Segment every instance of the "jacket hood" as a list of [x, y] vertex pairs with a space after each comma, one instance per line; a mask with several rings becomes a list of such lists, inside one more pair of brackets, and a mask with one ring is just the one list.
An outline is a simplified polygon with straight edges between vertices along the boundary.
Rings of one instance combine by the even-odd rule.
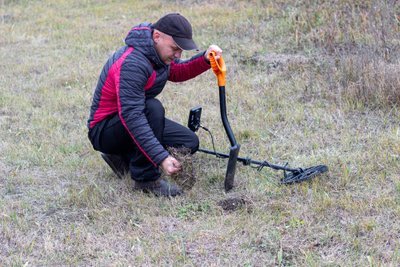
[[129, 32], [125, 40], [126, 45], [130, 46], [139, 51], [147, 57], [150, 61], [156, 65], [161, 66], [165, 65], [161, 60], [158, 55], [154, 47], [154, 42], [152, 38], [152, 34], [153, 28], [151, 23], [142, 23], [133, 27]]

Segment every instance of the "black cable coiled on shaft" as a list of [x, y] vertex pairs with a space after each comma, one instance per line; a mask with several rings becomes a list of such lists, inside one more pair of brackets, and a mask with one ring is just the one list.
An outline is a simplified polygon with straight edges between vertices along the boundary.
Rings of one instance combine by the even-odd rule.
[[222, 157], [218, 155], [216, 150], [215, 147], [214, 138], [210, 130], [207, 128], [201, 125], [199, 127], [203, 129], [209, 133], [211, 138], [213, 150], [217, 158], [222, 158]]

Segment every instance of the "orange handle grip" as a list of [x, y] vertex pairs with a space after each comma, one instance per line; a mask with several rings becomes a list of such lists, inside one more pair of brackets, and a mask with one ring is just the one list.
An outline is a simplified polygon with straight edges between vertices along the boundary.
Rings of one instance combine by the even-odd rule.
[[211, 66], [211, 67], [213, 71], [217, 77], [219, 86], [225, 86], [226, 82], [225, 78], [226, 70], [226, 65], [221, 55], [218, 60], [214, 57], [216, 56], [214, 51], [211, 51], [209, 54], [209, 58]]

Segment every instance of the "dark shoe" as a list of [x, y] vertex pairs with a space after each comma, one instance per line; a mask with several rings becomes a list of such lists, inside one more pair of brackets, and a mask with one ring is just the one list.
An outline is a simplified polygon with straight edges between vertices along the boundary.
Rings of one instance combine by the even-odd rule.
[[167, 182], [166, 180], [159, 178], [158, 180], [149, 182], [141, 182], [135, 181], [134, 189], [136, 190], [140, 190], [146, 193], [151, 193], [158, 197], [173, 197], [183, 194], [182, 190], [178, 187]]
[[102, 153], [101, 155], [102, 157], [111, 168], [116, 175], [121, 179], [129, 172], [129, 165], [125, 162], [121, 156], [117, 155], [110, 154], [106, 154]]

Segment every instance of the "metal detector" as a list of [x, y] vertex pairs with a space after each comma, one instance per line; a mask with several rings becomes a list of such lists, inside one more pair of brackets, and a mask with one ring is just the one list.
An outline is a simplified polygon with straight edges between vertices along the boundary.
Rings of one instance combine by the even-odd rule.
[[252, 166], [260, 170], [264, 167], [268, 167], [277, 170], [284, 170], [284, 176], [281, 180], [281, 184], [289, 184], [301, 182], [310, 179], [315, 176], [328, 171], [328, 167], [325, 165], [319, 165], [303, 169], [304, 168], [289, 168], [287, 165], [283, 166], [272, 164], [266, 161], [259, 161], [248, 158], [239, 157], [240, 144], [238, 144], [231, 128], [227, 117], [226, 106], [225, 86], [226, 82], [225, 78], [226, 72], [226, 65], [221, 55], [217, 60], [215, 57], [215, 52], [212, 51], [209, 56], [211, 67], [218, 80], [219, 92], [220, 112], [223, 125], [230, 142], [230, 147], [229, 154], [218, 152], [215, 149], [213, 137], [210, 131], [200, 124], [202, 108], [199, 106], [191, 109], [189, 115], [188, 126], [194, 133], [200, 128], [202, 128], [210, 133], [214, 150], [210, 150], [199, 148], [198, 152], [214, 155], [221, 158], [228, 158], [227, 168], [224, 183], [225, 191], [228, 192], [234, 187], [234, 179], [236, 168], [236, 162], [238, 161], [242, 162], [245, 166]]

